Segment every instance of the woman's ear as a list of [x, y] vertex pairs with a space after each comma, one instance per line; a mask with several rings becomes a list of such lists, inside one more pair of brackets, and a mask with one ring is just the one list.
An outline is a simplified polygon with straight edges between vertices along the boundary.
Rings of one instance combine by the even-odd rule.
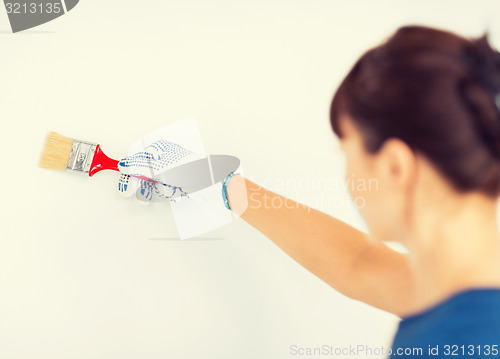
[[377, 164], [379, 175], [383, 177], [388, 185], [395, 189], [405, 190], [412, 186], [415, 180], [417, 171], [417, 162], [415, 154], [409, 146], [403, 141], [397, 138], [388, 138], [376, 154], [375, 159]]

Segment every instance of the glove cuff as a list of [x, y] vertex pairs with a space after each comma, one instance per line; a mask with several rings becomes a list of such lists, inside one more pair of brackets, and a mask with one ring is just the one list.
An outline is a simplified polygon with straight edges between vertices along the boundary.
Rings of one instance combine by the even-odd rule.
[[222, 186], [222, 195], [225, 207], [229, 210], [231, 210], [231, 209], [228, 202], [227, 193], [227, 186], [231, 177], [235, 175], [239, 175], [239, 173], [235, 173], [234, 171], [230, 173], [225, 179]]

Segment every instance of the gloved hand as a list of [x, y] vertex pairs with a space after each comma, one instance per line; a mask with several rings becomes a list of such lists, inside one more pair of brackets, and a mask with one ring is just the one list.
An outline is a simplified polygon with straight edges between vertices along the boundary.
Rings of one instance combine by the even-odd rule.
[[188, 196], [181, 187], [170, 185], [161, 181], [161, 173], [172, 167], [180, 160], [190, 155], [194, 155], [193, 152], [175, 143], [164, 140], [158, 140], [145, 148], [144, 150], [121, 160], [118, 166], [121, 173], [118, 183], [118, 190], [124, 197], [129, 197], [135, 194], [139, 200], [148, 202], [153, 201], [174, 200], [180, 196]]

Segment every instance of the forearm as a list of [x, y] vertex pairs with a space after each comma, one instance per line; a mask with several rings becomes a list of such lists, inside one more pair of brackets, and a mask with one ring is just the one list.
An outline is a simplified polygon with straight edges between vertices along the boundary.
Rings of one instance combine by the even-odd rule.
[[[332, 217], [267, 190], [250, 181], [239, 176], [234, 176], [230, 181], [228, 187], [228, 197], [231, 208], [240, 214], [243, 219], [265, 235], [300, 264], [340, 292], [350, 297], [399, 315], [403, 314], [411, 309], [412, 283], [407, 257], [403, 254], [394, 251], [381, 242], [371, 240], [368, 236], [352, 227]], [[242, 198], [242, 187], [246, 186], [246, 198]]]

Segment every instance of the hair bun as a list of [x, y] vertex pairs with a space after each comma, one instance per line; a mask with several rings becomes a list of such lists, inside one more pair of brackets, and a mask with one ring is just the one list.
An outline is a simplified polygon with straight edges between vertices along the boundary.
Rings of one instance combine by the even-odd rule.
[[[460, 91], [470, 110], [474, 115], [476, 127], [481, 136], [496, 158], [500, 160], [500, 53], [491, 47], [488, 41], [488, 32], [480, 37], [471, 40], [464, 50], [464, 60], [467, 65], [469, 72], [472, 76], [464, 80], [461, 84]], [[482, 95], [480, 95], [485, 92], [490, 95], [490, 100]]]
[[491, 94], [495, 105], [500, 114], [500, 52], [499, 52], [491, 47], [488, 40], [488, 33], [486, 33], [479, 38], [471, 40], [471, 46], [465, 49], [465, 59], [473, 73], [478, 79], [488, 90]]

